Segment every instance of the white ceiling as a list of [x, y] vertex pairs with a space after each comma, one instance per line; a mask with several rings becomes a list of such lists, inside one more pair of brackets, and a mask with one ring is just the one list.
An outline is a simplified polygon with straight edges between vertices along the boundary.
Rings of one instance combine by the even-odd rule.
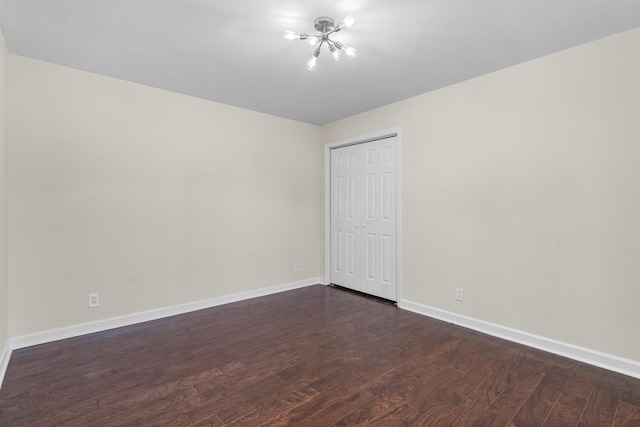
[[[0, 0], [0, 23], [10, 52], [59, 64], [296, 120], [320, 125], [612, 34], [640, 26], [640, 0], [227, 0]], [[314, 72], [306, 71], [305, 64], [313, 51], [303, 42], [284, 41], [281, 34], [286, 30], [312, 33], [314, 19], [325, 14], [339, 20], [350, 14], [357, 18], [356, 27], [336, 34], [335, 39], [358, 49], [358, 57], [335, 61], [324, 51]]]

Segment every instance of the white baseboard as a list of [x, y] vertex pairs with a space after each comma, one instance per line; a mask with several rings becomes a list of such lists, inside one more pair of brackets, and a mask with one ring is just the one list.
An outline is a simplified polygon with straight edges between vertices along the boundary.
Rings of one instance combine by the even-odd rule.
[[7, 340], [0, 354], [0, 386], [1, 388], [4, 378], [9, 362], [12, 350], [11, 349], [9, 340]]
[[204, 300], [127, 315], [119, 317], [54, 329], [17, 337], [10, 338], [10, 349], [18, 349], [59, 340], [112, 329], [190, 312], [248, 299], [254, 298], [323, 283], [323, 278], [317, 277], [296, 282], [288, 283]]
[[507, 340], [552, 353], [609, 370], [640, 379], [640, 362], [623, 358], [551, 339], [465, 316], [402, 299], [399, 304], [400, 308], [430, 317], [451, 323]]

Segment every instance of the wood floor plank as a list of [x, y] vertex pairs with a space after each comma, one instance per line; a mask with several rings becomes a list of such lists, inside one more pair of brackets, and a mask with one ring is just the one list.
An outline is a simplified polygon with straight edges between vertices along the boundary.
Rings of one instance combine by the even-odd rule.
[[255, 396], [252, 400], [241, 406], [235, 406], [222, 411], [217, 414], [228, 426], [248, 425], [259, 425], [263, 419], [274, 417], [285, 412], [310, 400], [319, 394], [312, 386], [305, 385], [287, 394], [280, 392], [275, 396], [269, 395]]
[[471, 426], [476, 419], [479, 419], [480, 414], [484, 413], [489, 405], [484, 401], [483, 396], [486, 392], [485, 389], [491, 384], [486, 378], [478, 387], [471, 392], [469, 394], [462, 402], [451, 410], [446, 416], [441, 418], [435, 425], [436, 426], [448, 427], [465, 426]]
[[391, 426], [406, 427], [426, 425], [420, 421], [421, 413], [409, 404], [398, 404], [391, 407], [386, 411], [380, 414], [369, 423], [366, 425], [369, 427], [389, 427]]
[[361, 406], [346, 416], [331, 425], [333, 427], [356, 427], [369, 425], [377, 420], [388, 418], [392, 414], [402, 408], [409, 406], [405, 404], [400, 404], [393, 400], [384, 399], [384, 395], [375, 398], [367, 403]]
[[243, 386], [235, 387], [231, 384], [226, 384], [218, 390], [214, 387], [206, 393], [201, 394], [203, 400], [202, 404], [187, 411], [188, 415], [194, 423], [217, 413], [218, 414], [222, 411], [241, 406], [246, 408], [245, 404], [262, 394], [272, 395], [275, 390], [286, 389], [287, 382], [275, 374], [271, 374], [263, 377], [261, 375], [259, 380], [245, 383]]
[[410, 359], [406, 359], [378, 376], [362, 387], [366, 391], [375, 396], [378, 396], [391, 390], [397, 393], [406, 393], [411, 391], [415, 387], [420, 384], [420, 379], [414, 374], [420, 367]]
[[342, 384], [327, 393], [318, 394], [317, 398], [311, 399], [304, 402], [278, 414], [261, 425], [272, 427], [281, 427], [297, 425], [305, 425], [310, 424], [310, 420], [315, 415], [338, 404], [346, 403], [352, 405], [352, 409], [346, 411], [340, 415], [334, 415], [334, 422], [349, 412], [374, 398], [371, 394], [364, 392], [360, 387], [346, 386]]
[[208, 417], [195, 423], [188, 424], [188, 427], [225, 427], [225, 423], [216, 415], [212, 416]]
[[564, 389], [570, 378], [564, 370], [551, 368], [546, 373], [538, 385], [533, 391], [520, 409], [513, 418], [507, 425], [510, 427], [536, 425], [542, 425], [551, 411], [561, 393]]
[[616, 412], [619, 404], [622, 391], [622, 386], [618, 383], [613, 383], [601, 378], [597, 382], [586, 405], [579, 422], [577, 426], [588, 426], [609, 427], [613, 425]]
[[332, 425], [361, 407], [367, 405], [376, 398], [367, 392], [358, 391], [346, 396], [342, 399], [333, 399], [326, 407], [306, 418], [302, 424], [306, 427], [326, 427]]
[[417, 372], [417, 376], [420, 380], [420, 384], [412, 390], [405, 396], [405, 400], [421, 412], [430, 414], [424, 420], [434, 424], [440, 419], [443, 413], [447, 413], [454, 407], [461, 403], [464, 397], [449, 390], [452, 385], [464, 375], [459, 371], [450, 367], [438, 372], [435, 370], [427, 370], [421, 369]]
[[621, 398], [623, 402], [640, 407], [640, 379], [633, 378], [629, 377], [625, 377], [624, 379], [622, 396]]
[[640, 427], [640, 407], [635, 405], [630, 404], [623, 401], [619, 404], [618, 408], [613, 426], [616, 427]]
[[515, 380], [517, 378], [516, 371], [520, 365], [522, 357], [521, 353], [513, 351], [494, 352], [492, 358], [483, 360], [476, 368], [477, 371], [483, 373], [485, 377], [484, 381], [472, 392], [470, 397], [463, 402], [464, 410], [457, 414], [450, 424], [460, 426], [472, 425], [473, 421], [480, 418], [487, 410]]
[[521, 408], [531, 394], [538, 386], [544, 376], [541, 372], [542, 368], [538, 361], [528, 359], [525, 355], [521, 355], [515, 361], [506, 375], [507, 386], [481, 416], [474, 420], [473, 425], [484, 426], [505, 426]]
[[566, 426], [577, 426], [582, 414], [600, 376], [601, 371], [599, 368], [591, 367], [583, 364], [579, 364], [574, 371], [575, 375], [569, 380], [559, 396], [555, 404], [544, 423], [543, 426], [547, 427]]
[[379, 301], [339, 289], [318, 285], [240, 302], [14, 351], [0, 393], [0, 426], [139, 426], [156, 425], [197, 427], [248, 426], [434, 426], [540, 426], [635, 426], [640, 416], [640, 381], [413, 313]]

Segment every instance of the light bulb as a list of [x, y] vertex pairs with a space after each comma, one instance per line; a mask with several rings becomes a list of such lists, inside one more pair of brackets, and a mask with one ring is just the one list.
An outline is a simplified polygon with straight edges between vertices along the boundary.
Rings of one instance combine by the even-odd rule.
[[317, 47], [314, 52], [314, 53], [307, 63], [306, 66], [309, 71], [313, 71], [316, 67], [317, 63], [317, 59], [319, 56], [321, 52], [321, 48], [324, 41], [322, 41]]
[[306, 66], [309, 71], [313, 71], [316, 67], [317, 63], [317, 56], [313, 55], [309, 60], [306, 65]]
[[347, 56], [352, 57], [356, 57], [357, 55], [357, 50], [352, 47], [346, 46], [344, 46], [343, 49], [344, 52]]
[[296, 32], [290, 31], [285, 31], [283, 35], [283, 38], [286, 40], [299, 40], [300, 38], [300, 34]]
[[339, 61], [341, 57], [341, 53], [339, 49], [335, 49], [337, 48], [332, 44], [330, 44], [329, 43], [330, 51], [335, 61]]
[[307, 43], [308, 43], [310, 47], [314, 47], [319, 43], [320, 39], [319, 37], [315, 36], [309, 36], [307, 39]]
[[356, 20], [352, 15], [348, 15], [339, 25], [340, 27], [345, 28], [350, 28], [354, 26], [356, 22]]

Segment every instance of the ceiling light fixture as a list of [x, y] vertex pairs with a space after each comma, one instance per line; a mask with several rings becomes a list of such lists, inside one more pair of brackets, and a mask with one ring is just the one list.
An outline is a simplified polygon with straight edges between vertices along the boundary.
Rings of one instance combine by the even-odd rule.
[[314, 23], [315, 28], [321, 34], [312, 35], [290, 31], [285, 31], [283, 38], [287, 40], [306, 40], [311, 47], [315, 47], [314, 53], [307, 63], [307, 69], [312, 72], [316, 67], [318, 58], [321, 52], [322, 45], [326, 43], [335, 61], [339, 61], [343, 53], [348, 56], [352, 57], [356, 57], [357, 53], [356, 49], [345, 45], [340, 42], [330, 39], [330, 35], [338, 32], [346, 28], [350, 28], [354, 26], [357, 20], [352, 16], [347, 17], [337, 25], [334, 24], [334, 20], [329, 17], [323, 16], [316, 19]]

